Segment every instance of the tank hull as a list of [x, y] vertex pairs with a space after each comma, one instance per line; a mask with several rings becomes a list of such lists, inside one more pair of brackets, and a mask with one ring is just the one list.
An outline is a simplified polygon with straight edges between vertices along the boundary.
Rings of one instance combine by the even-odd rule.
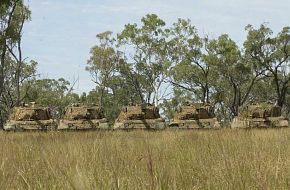
[[95, 120], [60, 120], [58, 127], [58, 130], [87, 130], [104, 129], [109, 129], [109, 125], [107, 121], [108, 120], [102, 119], [97, 119]]
[[127, 120], [120, 122], [121, 121], [116, 121], [113, 128], [117, 130], [131, 130], [136, 129], [153, 130], [162, 130], [166, 128], [166, 124], [164, 119], [146, 119], [142, 120]]
[[285, 117], [279, 116], [281, 117], [269, 117], [265, 119], [266, 118], [258, 118], [248, 119], [237, 117], [235, 117], [231, 125], [231, 128], [280, 128], [289, 127], [289, 123], [287, 119]]
[[28, 121], [15, 121], [9, 120], [4, 126], [4, 130], [7, 131], [15, 131], [36, 130], [53, 130], [57, 129], [57, 124], [52, 120], [46, 120]]
[[220, 128], [220, 125], [216, 118], [210, 118], [212, 119], [208, 119], [190, 120], [174, 120], [169, 124], [169, 128], [184, 129], [216, 129]]

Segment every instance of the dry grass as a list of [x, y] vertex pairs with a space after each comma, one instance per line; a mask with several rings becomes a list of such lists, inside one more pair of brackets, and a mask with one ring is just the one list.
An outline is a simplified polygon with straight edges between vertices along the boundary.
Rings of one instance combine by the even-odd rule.
[[31, 133], [8, 133], [0, 132], [0, 189], [290, 189], [290, 128], [282, 130], [255, 130], [251, 131], [239, 130], [193, 131], [171, 131], [149, 132], [144, 131], [124, 132], [83, 132], [79, 133], [73, 132]]

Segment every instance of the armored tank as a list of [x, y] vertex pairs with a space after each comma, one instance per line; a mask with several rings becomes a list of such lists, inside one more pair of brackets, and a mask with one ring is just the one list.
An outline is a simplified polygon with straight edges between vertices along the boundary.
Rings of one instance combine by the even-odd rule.
[[103, 109], [95, 105], [94, 105], [73, 104], [67, 107], [66, 107], [64, 116], [62, 120], [60, 120], [58, 128], [60, 130], [78, 130], [97, 129], [108, 129], [109, 127], [108, 122], [104, 115]]
[[220, 126], [219, 122], [215, 116], [213, 108], [209, 105], [208, 104], [196, 103], [191, 103], [187, 102], [186, 104], [177, 108], [176, 113], [174, 117], [171, 121], [169, 125], [170, 128], [189, 129], [193, 129], [212, 128], [219, 128]]
[[164, 129], [166, 126], [165, 121], [164, 119], [160, 117], [159, 110], [158, 108], [150, 104], [139, 104], [135, 105], [130, 105], [123, 108], [115, 122], [114, 129], [128, 129], [126, 130], [133, 129], [152, 129], [157, 130]]
[[239, 112], [238, 116], [234, 118], [232, 123], [231, 126], [233, 128], [276, 128], [287, 127], [289, 126], [288, 119], [282, 116], [281, 113], [281, 107], [278, 106], [271, 103], [253, 103], [239, 108]]
[[57, 128], [57, 124], [55, 122], [52, 118], [50, 109], [48, 107], [44, 107], [37, 105], [33, 102], [32, 102], [28, 104], [22, 104], [21, 106], [17, 107], [14, 108], [8, 120], [4, 126], [4, 130], [8, 131], [11, 130], [19, 131], [30, 130], [52, 130]]

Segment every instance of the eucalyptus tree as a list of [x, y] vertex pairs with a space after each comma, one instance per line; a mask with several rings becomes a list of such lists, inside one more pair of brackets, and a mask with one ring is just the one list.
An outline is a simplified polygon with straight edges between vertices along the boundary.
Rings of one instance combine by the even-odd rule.
[[166, 72], [170, 66], [170, 62], [168, 60], [168, 52], [166, 39], [168, 30], [165, 29], [165, 22], [156, 15], [154, 14], [144, 16], [141, 21], [142, 25], [140, 27], [136, 24], [127, 24], [122, 32], [118, 36], [119, 47], [125, 49], [123, 52], [123, 62], [120, 68], [120, 73], [125, 77], [128, 84], [130, 84], [139, 96], [140, 102], [144, 102], [158, 104], [166, 97], [167, 87], [164, 86], [167, 76]]
[[192, 93], [195, 97], [195, 99], [200, 101], [204, 103], [209, 102], [214, 89], [212, 84], [211, 75], [212, 75], [210, 65], [205, 61], [205, 57], [207, 53], [207, 45], [208, 41], [207, 38], [201, 38], [198, 34], [196, 28], [191, 24], [190, 20], [179, 19], [170, 29], [170, 35], [168, 44], [170, 48], [170, 59], [173, 65], [170, 70], [171, 78], [170, 82], [176, 87], [183, 89]]
[[279, 106], [283, 107], [285, 103], [287, 92], [289, 90], [290, 74], [289, 70], [290, 68], [290, 27], [285, 27], [275, 36], [273, 36], [273, 32], [270, 28], [263, 24], [259, 28], [255, 28], [249, 24], [246, 28], [248, 32], [248, 36], [244, 44], [246, 56], [256, 65], [261, 68], [265, 70], [264, 76], [272, 79], [273, 84], [276, 92], [276, 101]]
[[[10, 38], [7, 42], [7, 49], [10, 55], [13, 59], [15, 62], [15, 82], [14, 82], [16, 89], [15, 88], [16, 100], [16, 105], [19, 105], [20, 102], [23, 97], [21, 97], [20, 92], [21, 85], [23, 84], [23, 72], [25, 72], [26, 67], [30, 64], [23, 55], [22, 50], [22, 39], [24, 23], [30, 19], [30, 15], [31, 13], [27, 6], [25, 6], [22, 1], [18, 6], [17, 6], [14, 14], [15, 18], [11, 25], [14, 29], [14, 33], [13, 38]], [[27, 74], [26, 72], [24, 75]]]
[[36, 61], [27, 61], [23, 55], [21, 46], [22, 42], [23, 27], [26, 21], [29, 21], [30, 17], [30, 12], [28, 8], [25, 4], [23, 0], [3, 0], [0, 4], [0, 125], [1, 127], [11, 107], [18, 105], [20, 101], [24, 98], [20, 92], [21, 86], [24, 82], [32, 77], [35, 73]]
[[264, 72], [264, 70], [259, 67], [253, 62], [245, 57], [244, 53], [232, 39], [230, 39], [228, 35], [224, 34], [217, 39], [211, 40], [208, 47], [209, 52], [209, 56], [207, 58], [212, 64], [217, 75], [219, 76], [216, 82], [219, 90], [222, 95], [223, 102], [229, 107], [232, 115], [235, 116], [238, 114], [238, 108], [244, 104], [249, 98], [251, 94], [253, 88], [255, 84], [261, 77]]
[[20, 93], [21, 73], [24, 66], [24, 59], [22, 54], [21, 41], [23, 30], [24, 23], [30, 19], [30, 12], [28, 8], [22, 0], [13, 0], [11, 1], [5, 1], [1, 2], [0, 7], [0, 43], [1, 57], [0, 61], [1, 65], [0, 72], [0, 95], [4, 92], [4, 88], [3, 84], [5, 83], [4, 79], [6, 74], [4, 71], [7, 64], [5, 64], [6, 60], [10, 58], [14, 59], [15, 65], [15, 79], [14, 84], [16, 87], [16, 104], [19, 104], [20, 100]]
[[109, 31], [97, 34], [98, 44], [91, 48], [91, 55], [89, 61], [88, 59], [86, 70], [90, 72], [92, 77], [92, 81], [96, 84], [96, 88], [92, 90], [86, 95], [82, 97], [82, 101], [89, 103], [94, 103], [98, 102], [100, 106], [104, 108], [106, 116], [111, 121], [117, 117], [119, 111], [122, 107], [132, 101], [132, 102], [136, 100], [135, 96], [136, 92], [132, 89], [128, 79], [131, 76], [127, 75], [123, 76], [124, 73], [128, 74], [126, 71], [126, 64], [122, 58], [121, 60], [120, 53], [116, 47], [115, 40], [112, 35], [112, 32]]
[[115, 74], [117, 65], [119, 61], [119, 57], [114, 47], [114, 41], [115, 41], [112, 37], [112, 32], [108, 31], [107, 32], [101, 33], [96, 36], [98, 40], [98, 44], [91, 48], [91, 50], [90, 54], [91, 54], [90, 58], [87, 63], [88, 65], [85, 69], [90, 72], [92, 77], [92, 81], [97, 85], [97, 89], [100, 93], [98, 95], [99, 104], [102, 108], [104, 105], [104, 100], [105, 92], [109, 90], [109, 83], [111, 79], [114, 75]]

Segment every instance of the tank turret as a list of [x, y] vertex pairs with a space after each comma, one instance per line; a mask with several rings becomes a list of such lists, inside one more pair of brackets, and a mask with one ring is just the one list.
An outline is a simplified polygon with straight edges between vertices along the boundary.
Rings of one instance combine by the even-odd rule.
[[66, 107], [64, 116], [62, 120], [61, 119], [59, 125], [58, 129], [76, 129], [74, 130], [81, 129], [79, 130], [86, 129], [108, 129], [108, 122], [104, 115], [104, 112], [102, 108], [96, 105], [75, 104], [73, 104], [67, 107]]
[[10, 115], [8, 120], [4, 126], [4, 130], [45, 130], [54, 129], [56, 128], [56, 124], [52, 118], [50, 109], [47, 107], [43, 107], [34, 103], [35, 102], [32, 102], [28, 104], [23, 104], [19, 107], [15, 107]]
[[284, 127], [288, 127], [289, 125], [287, 118], [283, 117], [281, 111], [281, 107], [268, 102], [266, 103], [253, 103], [239, 108], [239, 113], [237, 117], [235, 117], [232, 123], [231, 127], [234, 128], [257, 128]]
[[160, 117], [159, 110], [158, 108], [150, 104], [140, 104], [134, 105], [130, 105], [123, 108], [122, 109], [118, 117], [115, 122], [114, 129], [164, 129], [166, 125], [165, 124], [165, 120]]
[[176, 128], [186, 129], [205, 128], [219, 128], [220, 126], [215, 116], [213, 107], [208, 104], [198, 103], [192, 103], [186, 102], [186, 104], [178, 107], [174, 116], [169, 125], [169, 127]]

